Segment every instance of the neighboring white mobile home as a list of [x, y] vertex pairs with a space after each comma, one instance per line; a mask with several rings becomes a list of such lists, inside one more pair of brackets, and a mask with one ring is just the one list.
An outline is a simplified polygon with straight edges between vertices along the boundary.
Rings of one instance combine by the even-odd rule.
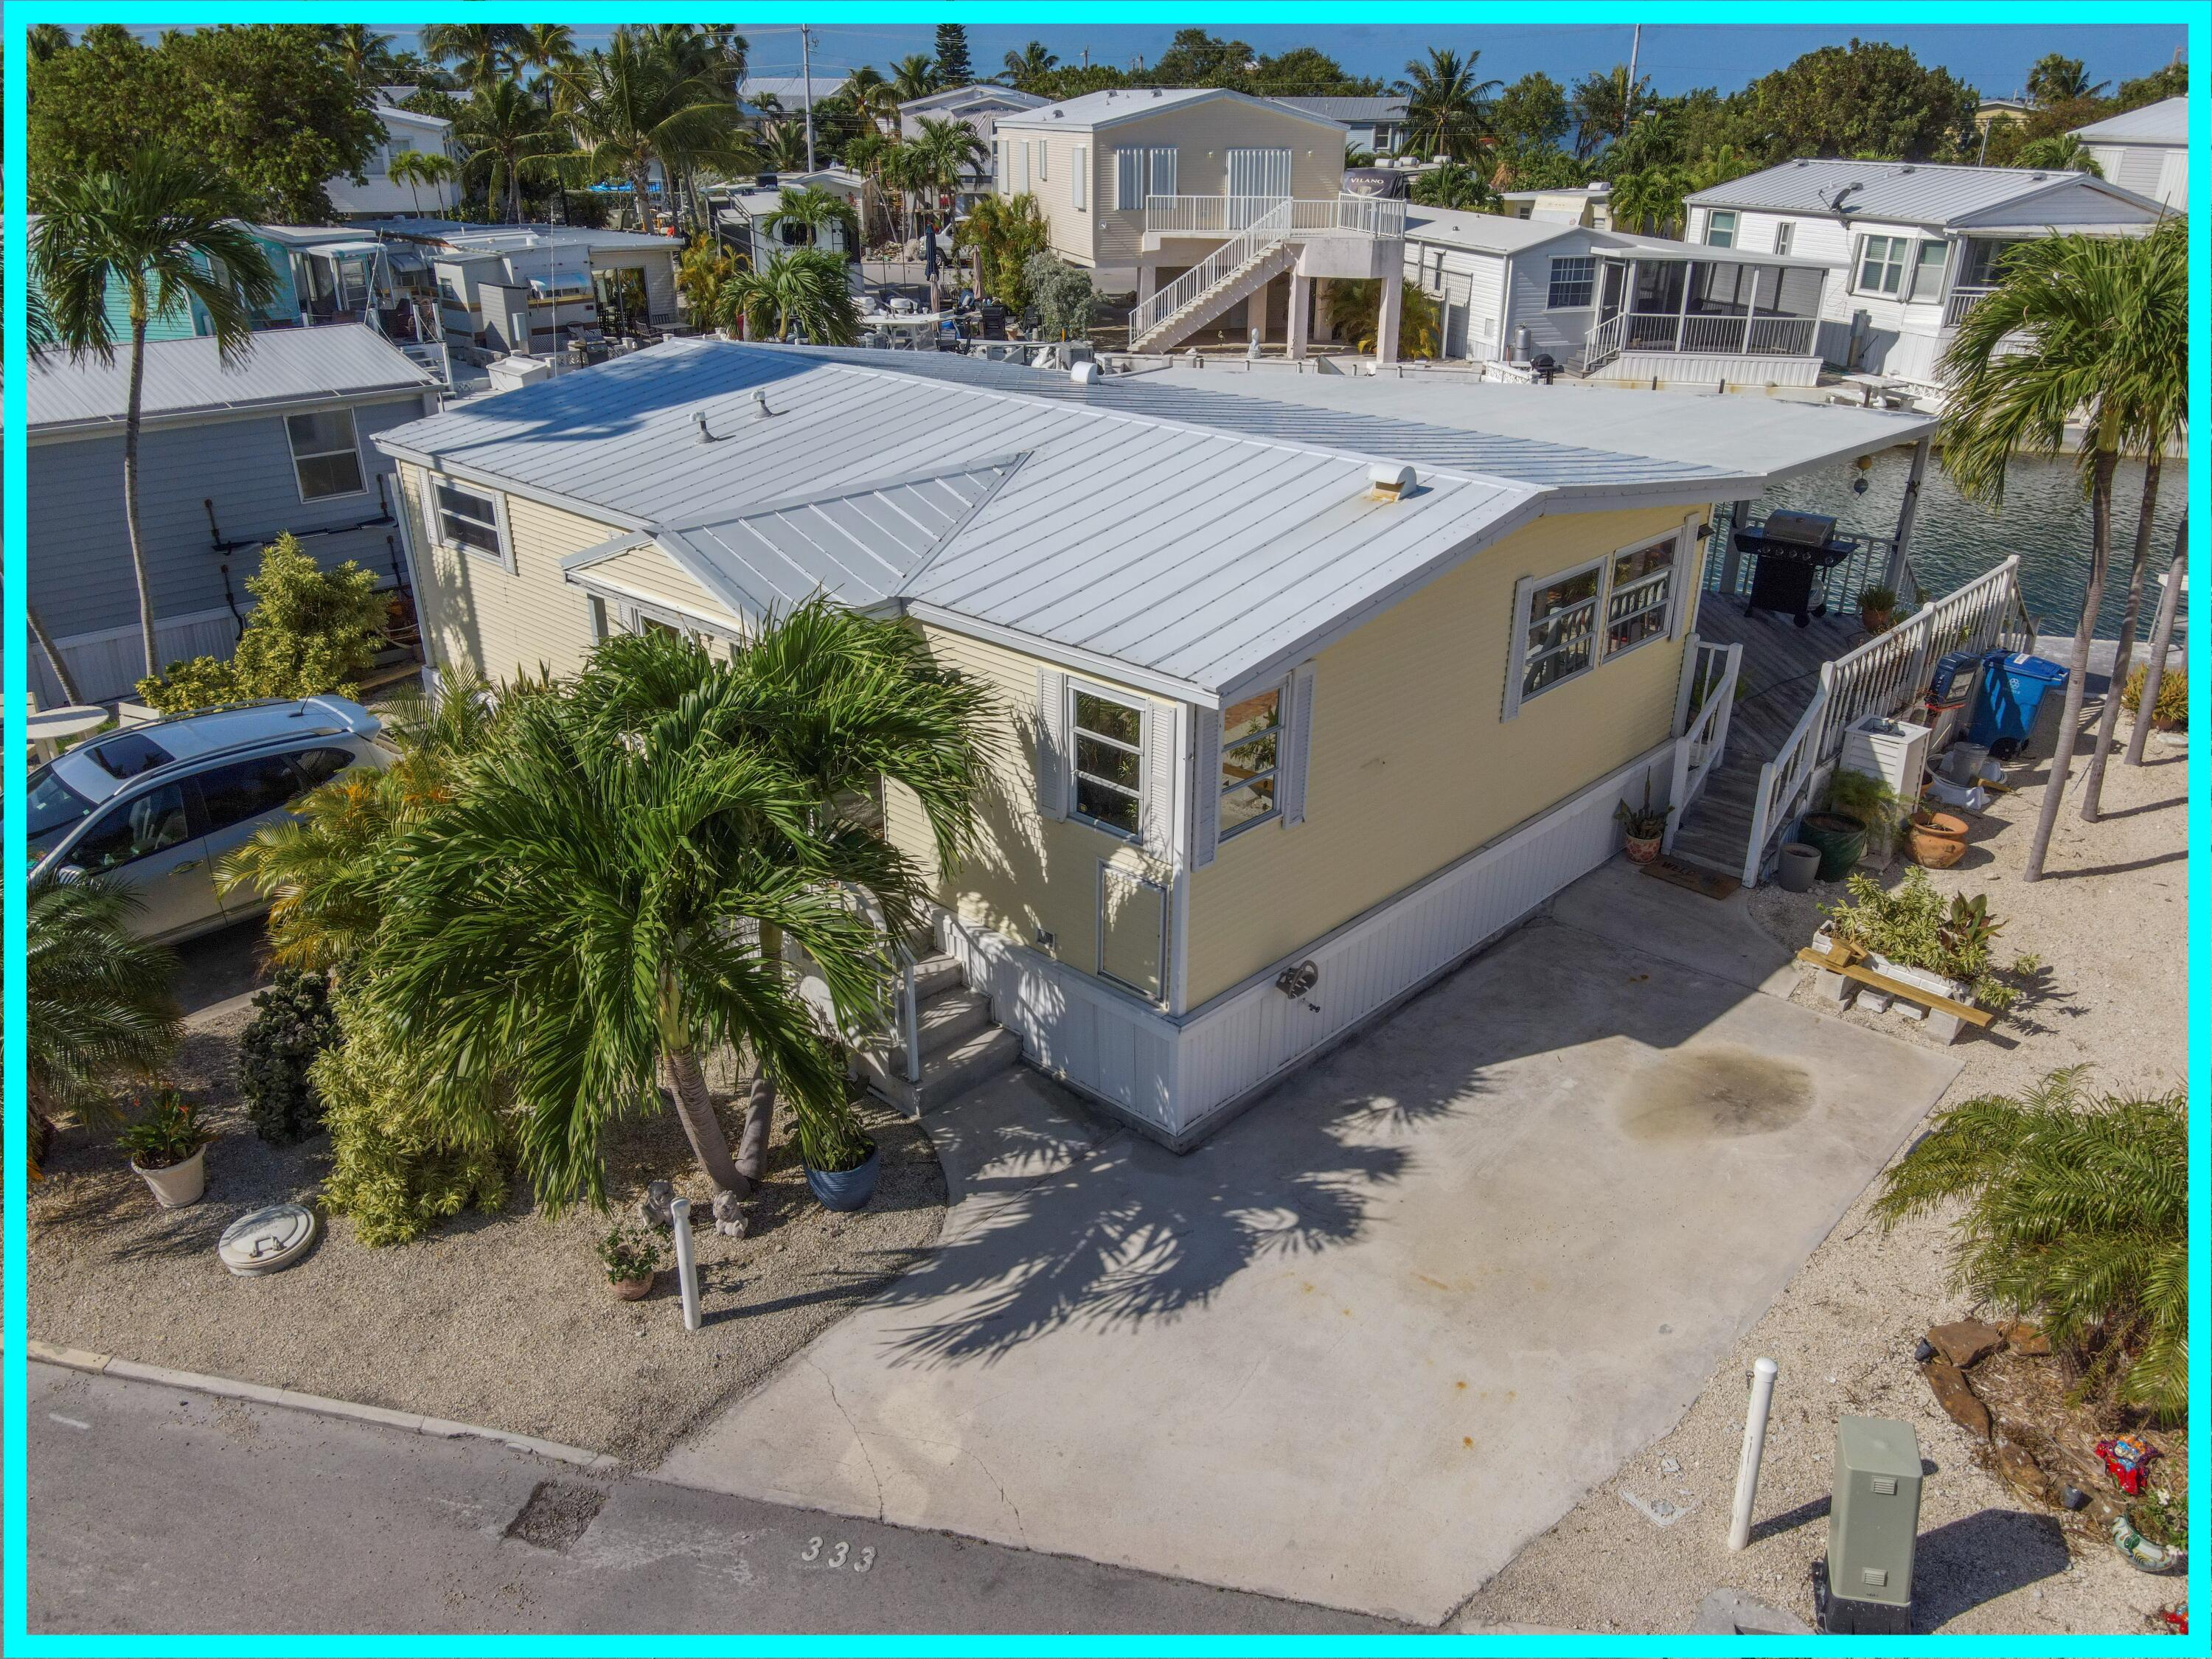
[[2177, 96], [2073, 130], [2075, 135], [2087, 149], [2108, 181], [2158, 201], [2177, 213], [2187, 210], [2188, 155], [2188, 100]]

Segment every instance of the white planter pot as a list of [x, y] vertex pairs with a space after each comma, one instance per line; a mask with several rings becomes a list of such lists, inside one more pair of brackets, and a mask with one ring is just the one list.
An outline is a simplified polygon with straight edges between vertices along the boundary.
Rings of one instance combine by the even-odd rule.
[[205, 1146], [180, 1164], [160, 1169], [146, 1169], [133, 1160], [130, 1167], [145, 1181], [160, 1206], [167, 1209], [186, 1206], [198, 1201], [205, 1191]]

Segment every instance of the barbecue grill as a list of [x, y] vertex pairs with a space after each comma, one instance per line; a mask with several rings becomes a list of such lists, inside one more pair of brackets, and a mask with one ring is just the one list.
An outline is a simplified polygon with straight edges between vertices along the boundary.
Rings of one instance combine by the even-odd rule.
[[[1856, 544], [1850, 538], [1838, 538], [1834, 517], [1790, 510], [1775, 510], [1756, 526], [1735, 532], [1732, 542], [1736, 551], [1755, 560], [1745, 615], [1761, 610], [1791, 613], [1798, 628], [1808, 627], [1812, 615], [1827, 613], [1826, 573], [1850, 556]], [[1814, 576], [1823, 577], [1821, 602], [1816, 607], [1810, 603]]]

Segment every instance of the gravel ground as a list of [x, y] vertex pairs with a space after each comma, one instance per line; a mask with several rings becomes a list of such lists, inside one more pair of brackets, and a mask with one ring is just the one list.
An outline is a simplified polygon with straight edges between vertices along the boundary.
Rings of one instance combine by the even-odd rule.
[[[1825, 1555], [1834, 1424], [1845, 1413], [1899, 1418], [1915, 1425], [1926, 1466], [1915, 1590], [1918, 1629], [1986, 1633], [2143, 1633], [2148, 1615], [2183, 1598], [2183, 1581], [2138, 1573], [2106, 1543], [2083, 1540], [2002, 1484], [1978, 1461], [1987, 1451], [1938, 1409], [1911, 1356], [1923, 1330], [1972, 1311], [1946, 1283], [1947, 1219], [1933, 1218], [1885, 1233], [1869, 1220], [1872, 1186], [1719, 1368], [1674, 1430], [1640, 1454], [1476, 1593], [1462, 1611], [1468, 1628], [1505, 1621], [1594, 1631], [1689, 1631], [1705, 1592], [1723, 1586], [1811, 1621], [1810, 1566]], [[2049, 965], [2046, 982], [2014, 1019], [1960, 1042], [1965, 1069], [1942, 1103], [2022, 1089], [2060, 1065], [2088, 1062], [2093, 1088], [2151, 1091], [2185, 1087], [2187, 939], [2186, 738], [2154, 736], [2145, 767], [2109, 769], [2102, 823], [2084, 825], [2069, 793], [2040, 883], [2019, 878], [2049, 768], [2041, 761], [2012, 769], [2018, 793], [2000, 797], [1979, 823], [1966, 860], [1931, 878], [1941, 890], [1987, 891], [2008, 925], [1999, 954], [2033, 953]], [[1732, 1556], [1724, 1548], [1752, 1360], [1773, 1357], [1780, 1369], [1748, 1549]], [[1807, 944], [1831, 887], [1802, 897], [1765, 886], [1747, 896], [1753, 915], [1784, 945]], [[1850, 1011], [1841, 1017], [1889, 1032], [1918, 1035], [1900, 1016]], [[1671, 1525], [1654, 1525], [1630, 1500], [1668, 1500], [1682, 1511]], [[1794, 1000], [1817, 1004], [1808, 969]]]
[[[173, 1367], [494, 1426], [652, 1463], [691, 1422], [762, 1378], [935, 1241], [945, 1210], [942, 1172], [920, 1127], [871, 1104], [862, 1109], [884, 1159], [879, 1188], [866, 1210], [834, 1214], [813, 1201], [783, 1112], [752, 1237], [735, 1241], [696, 1227], [705, 1325], [696, 1335], [683, 1329], [672, 1265], [643, 1302], [614, 1301], [592, 1250], [611, 1218], [583, 1210], [553, 1219], [535, 1212], [522, 1182], [502, 1215], [466, 1214], [414, 1245], [368, 1249], [341, 1216], [301, 1266], [267, 1278], [234, 1278], [213, 1254], [222, 1227], [252, 1208], [315, 1193], [328, 1166], [328, 1137], [276, 1149], [253, 1137], [228, 1082], [237, 1037], [252, 1011], [224, 1005], [196, 1018], [173, 1078], [225, 1131], [208, 1150], [209, 1193], [198, 1206], [164, 1212], [105, 1137], [65, 1128], [29, 1204], [29, 1329], [43, 1340]], [[706, 1188], [671, 1114], [629, 1125], [610, 1144], [610, 1204], [629, 1216], [646, 1180], [667, 1176], [705, 1212]], [[717, 1096], [733, 1139], [741, 1103]]]

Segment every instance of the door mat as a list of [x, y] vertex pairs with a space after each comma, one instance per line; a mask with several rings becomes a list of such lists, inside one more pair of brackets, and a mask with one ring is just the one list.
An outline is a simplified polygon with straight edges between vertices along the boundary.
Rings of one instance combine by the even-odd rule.
[[1723, 900], [1738, 890], [1741, 884], [1737, 878], [1687, 865], [1664, 855], [1642, 866], [1644, 874], [1695, 892], [1715, 900]]

